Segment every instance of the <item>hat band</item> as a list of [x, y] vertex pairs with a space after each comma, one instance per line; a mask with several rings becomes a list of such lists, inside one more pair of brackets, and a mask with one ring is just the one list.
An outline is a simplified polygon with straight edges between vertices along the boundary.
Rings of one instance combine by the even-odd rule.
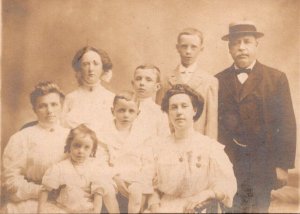
[[231, 34], [233, 33], [248, 32], [255, 32], [257, 31], [255, 26], [253, 25], [248, 25], [242, 24], [244, 25], [239, 25], [231, 26], [229, 30], [230, 35]]

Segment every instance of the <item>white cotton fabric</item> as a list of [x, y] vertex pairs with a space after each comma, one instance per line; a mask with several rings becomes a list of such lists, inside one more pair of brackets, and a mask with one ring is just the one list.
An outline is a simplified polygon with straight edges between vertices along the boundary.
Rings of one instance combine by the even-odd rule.
[[106, 124], [105, 123], [111, 120], [112, 116], [111, 112], [111, 108], [113, 104], [114, 94], [106, 89], [99, 84], [93, 88], [92, 92], [86, 88], [82, 86], [67, 95], [64, 103], [63, 110], [63, 122], [66, 127], [74, 128], [83, 123], [90, 127], [92, 127], [100, 123]]
[[[225, 196], [222, 202], [224, 205], [230, 207], [232, 204], [233, 197], [236, 192], [237, 186], [231, 163], [224, 151], [224, 146], [206, 136], [200, 134], [200, 133], [195, 132], [188, 140], [187, 146], [180, 150], [175, 145], [174, 135], [169, 137], [158, 148], [155, 157], [156, 172], [158, 177], [158, 188], [163, 194], [160, 203], [160, 208], [159, 212], [166, 212], [171, 213], [176, 212], [182, 213], [187, 201], [195, 197], [203, 191], [209, 189], [214, 191], [223, 193]], [[152, 198], [150, 203], [155, 203], [155, 199]]]
[[4, 186], [8, 192], [10, 201], [7, 206], [7, 213], [14, 213], [25, 212], [28, 213], [37, 212], [37, 200], [41, 185], [42, 178], [46, 170], [54, 164], [65, 158], [64, 147], [69, 130], [58, 125], [51, 130], [43, 128], [40, 124], [26, 128], [18, 132], [11, 137], [4, 151], [3, 157], [4, 181]]
[[[84, 196], [87, 189], [92, 194], [99, 193], [97, 194], [106, 195], [108, 191], [112, 191], [114, 188], [112, 179], [107, 171], [105, 171], [105, 168], [100, 168], [96, 162], [94, 158], [90, 158], [82, 164], [80, 170], [76, 169], [72, 163], [70, 158], [69, 158], [54, 165], [49, 169], [46, 172], [43, 178], [42, 185], [49, 191], [62, 187], [59, 195], [56, 201], [59, 207], [65, 208], [66, 211], [71, 212], [82, 212], [91, 211], [93, 208], [93, 202], [88, 200], [90, 199]], [[52, 210], [48, 210], [50, 214]]]
[[141, 100], [140, 103], [139, 110], [140, 108], [140, 113], [137, 118], [135, 122], [136, 126], [140, 127], [141, 131], [143, 131], [146, 133], [140, 133], [146, 135], [145, 138], [150, 138], [159, 136], [160, 137], [168, 136], [170, 133], [170, 131], [168, 117], [166, 113], [162, 112], [161, 107], [155, 103], [152, 99], [153, 98], [146, 98], [148, 99]]
[[98, 151], [96, 155], [100, 162], [104, 162], [111, 165], [112, 171], [114, 175], [119, 175], [122, 179], [130, 184], [134, 183], [139, 183], [142, 187], [143, 193], [148, 194], [153, 192], [152, 183], [152, 179], [154, 174], [152, 148], [144, 145], [145, 140], [149, 137], [147, 131], [147, 130], [142, 131], [142, 128], [138, 126], [134, 123], [130, 130], [130, 134], [125, 138], [119, 132], [116, 128], [115, 123], [111, 122], [104, 128], [96, 133], [100, 141], [105, 145], [105, 149], [100, 145]]

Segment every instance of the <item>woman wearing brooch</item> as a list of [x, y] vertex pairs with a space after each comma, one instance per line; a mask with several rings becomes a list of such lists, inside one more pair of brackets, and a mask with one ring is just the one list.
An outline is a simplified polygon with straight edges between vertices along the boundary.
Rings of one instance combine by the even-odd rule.
[[62, 106], [64, 99], [64, 95], [56, 84], [48, 81], [38, 83], [30, 96], [31, 103], [38, 120], [37, 124], [25, 128], [11, 136], [9, 141], [4, 150], [3, 157], [3, 186], [6, 192], [8, 203], [3, 206], [3, 213], [37, 213], [38, 196], [42, 188], [41, 184], [42, 178], [46, 170], [54, 164], [65, 158], [64, 149], [66, 139], [70, 129], [63, 128], [60, 123], [60, 118]]
[[75, 72], [79, 87], [67, 95], [63, 107], [63, 113], [64, 125], [69, 128], [74, 128], [81, 124], [88, 125], [90, 128], [98, 125], [111, 120], [111, 113], [110, 109], [112, 105], [114, 97], [114, 94], [105, 88], [102, 84], [105, 82], [109, 82], [112, 76], [112, 63], [108, 54], [103, 50], [94, 48], [90, 46], [86, 46], [77, 51], [72, 61], [72, 66]]
[[227, 207], [231, 207], [233, 197], [236, 191], [236, 180], [233, 172], [232, 165], [224, 151], [224, 146], [214, 140], [195, 131], [193, 127], [194, 122], [199, 118], [202, 112], [204, 103], [203, 98], [187, 85], [175, 85], [169, 90], [165, 94], [162, 104], [162, 110], [168, 114], [170, 123], [174, 126], [174, 133], [170, 136], [166, 138], [157, 151], [155, 157], [156, 172], [155, 183], [157, 187], [156, 193], [150, 197], [148, 204], [152, 212], [190, 213], [194, 213], [196, 208], [201, 208], [213, 199], [218, 201]]

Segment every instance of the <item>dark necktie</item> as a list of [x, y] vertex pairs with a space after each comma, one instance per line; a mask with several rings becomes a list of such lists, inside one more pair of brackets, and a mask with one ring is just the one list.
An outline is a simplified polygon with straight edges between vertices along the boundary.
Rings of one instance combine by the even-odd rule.
[[235, 71], [237, 75], [243, 73], [249, 74], [251, 71], [251, 69], [242, 68], [240, 69], [235, 69]]

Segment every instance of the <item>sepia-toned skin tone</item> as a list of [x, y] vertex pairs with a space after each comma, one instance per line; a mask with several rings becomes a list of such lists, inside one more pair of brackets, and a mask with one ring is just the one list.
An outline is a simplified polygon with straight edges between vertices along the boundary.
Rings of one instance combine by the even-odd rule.
[[237, 67], [242, 68], [246, 68], [250, 66], [256, 59], [258, 44], [257, 40], [256, 40], [255, 36], [251, 35], [239, 35], [241, 36], [237, 36], [230, 38], [229, 44], [229, 51]]
[[73, 164], [75, 164], [75, 165], [84, 163], [91, 154], [93, 145], [93, 141], [90, 136], [86, 135], [88, 136], [82, 136], [74, 138], [74, 139], [71, 144], [70, 149], [70, 156]]
[[186, 67], [188, 67], [194, 63], [198, 60], [199, 55], [203, 49], [200, 38], [196, 35], [181, 35], [179, 39], [178, 43], [176, 46], [178, 52], [180, 56], [182, 65]]
[[157, 81], [157, 71], [154, 69], [143, 69], [139, 68], [141, 69], [137, 69], [134, 74], [134, 78], [132, 81], [132, 85], [134, 89], [137, 94], [138, 98], [144, 99], [147, 98], [151, 97], [160, 89], [160, 85]]
[[140, 112], [138, 106], [136, 102], [132, 101], [128, 101], [124, 99], [118, 99], [118, 100], [115, 105], [111, 110], [116, 122], [116, 126], [118, 130], [130, 129], [134, 120], [135, 120], [139, 113]]
[[[128, 101], [124, 99], [119, 99], [116, 103], [114, 107], [112, 108], [112, 112], [115, 118], [115, 121], [117, 129], [122, 132], [129, 134], [130, 129], [132, 125], [132, 124], [138, 115], [140, 111], [139, 110], [138, 104], [134, 101]], [[122, 178], [121, 179], [119, 175], [117, 175], [113, 177], [113, 178], [117, 186], [120, 193], [129, 199], [128, 208], [128, 212], [131, 213], [138, 213], [141, 205], [139, 203], [135, 203], [135, 201], [140, 201], [138, 197], [142, 197], [142, 193], [138, 191], [135, 195], [135, 192], [129, 192], [128, 186]]]
[[193, 128], [193, 122], [194, 124], [193, 118], [196, 113], [196, 112], [193, 107], [191, 100], [189, 96], [185, 94], [177, 94], [170, 97], [169, 102], [169, 111], [168, 115], [170, 121], [174, 127], [175, 131], [175, 137], [180, 137], [178, 138], [186, 137], [186, 135], [190, 133], [185, 131]]
[[[238, 36], [235, 36], [230, 38], [228, 46], [229, 46], [229, 51], [233, 59], [236, 66], [240, 68], [246, 68], [250, 66], [256, 59], [257, 55], [258, 42], [255, 36], [253, 35], [242, 35]], [[276, 168], [276, 172], [278, 183], [278, 187], [281, 187], [287, 185], [288, 179], [288, 170], [281, 168]]]
[[[134, 120], [135, 120], [139, 113], [139, 111], [137, 103], [133, 101], [128, 101], [124, 99], [119, 99], [113, 108], [111, 109], [113, 114], [115, 118], [116, 126], [119, 131], [123, 131], [129, 133], [131, 127]], [[114, 176], [114, 180], [116, 183], [121, 194], [127, 197], [129, 196], [129, 192], [127, 186], [123, 180], [118, 176]]]
[[35, 104], [34, 109], [33, 109], [37, 116], [39, 122], [43, 124], [44, 125], [51, 127], [52, 126], [58, 122], [61, 114], [62, 108], [60, 96], [56, 93], [50, 93], [45, 95], [44, 95], [37, 98]]
[[[187, 142], [188, 144], [189, 142], [185, 140], [192, 134], [194, 130], [193, 125], [194, 121], [193, 118], [196, 112], [192, 104], [191, 99], [187, 94], [176, 94], [169, 98], [169, 106], [168, 113], [170, 121], [174, 127], [175, 131], [174, 133], [176, 146], [181, 147], [181, 146], [185, 147]], [[204, 190], [199, 194], [189, 201], [186, 204], [184, 208], [184, 213], [195, 213], [195, 207], [201, 207], [208, 203], [209, 200], [215, 198], [220, 199], [225, 198], [223, 194], [216, 193], [211, 190]], [[155, 204], [150, 208], [152, 212], [158, 211], [159, 204]]]
[[93, 51], [87, 51], [82, 57], [80, 63], [80, 67], [81, 77], [83, 81], [84, 84], [89, 85], [94, 85], [98, 83], [103, 72], [102, 66], [101, 56], [100, 58], [99, 54]]
[[[71, 160], [75, 167], [79, 165], [84, 163], [90, 156], [92, 151], [93, 143], [94, 143], [90, 136], [86, 135], [87, 136], [79, 136], [75, 137], [71, 144], [69, 153], [70, 155]], [[93, 213], [100, 213], [102, 206], [102, 196], [99, 194], [95, 194], [93, 198], [93, 205], [94, 203]], [[47, 200], [48, 195], [48, 191], [42, 191], [40, 194], [39, 198], [38, 213], [43, 213], [45, 204]], [[85, 197], [90, 198], [92, 197], [89, 192], [91, 191], [87, 188], [85, 191]]]
[[[87, 136], [79, 136], [75, 137], [71, 144], [69, 154], [70, 154], [71, 160], [74, 165], [74, 167], [77, 165], [83, 164], [90, 156], [92, 151], [93, 145], [94, 142], [90, 136], [86, 135]], [[99, 194], [95, 194], [93, 198], [94, 210], [93, 208], [94, 213], [98, 213], [101, 211], [102, 203], [102, 196]], [[90, 194], [86, 193], [85, 197], [91, 197]], [[90, 192], [87, 188], [86, 192]]]

